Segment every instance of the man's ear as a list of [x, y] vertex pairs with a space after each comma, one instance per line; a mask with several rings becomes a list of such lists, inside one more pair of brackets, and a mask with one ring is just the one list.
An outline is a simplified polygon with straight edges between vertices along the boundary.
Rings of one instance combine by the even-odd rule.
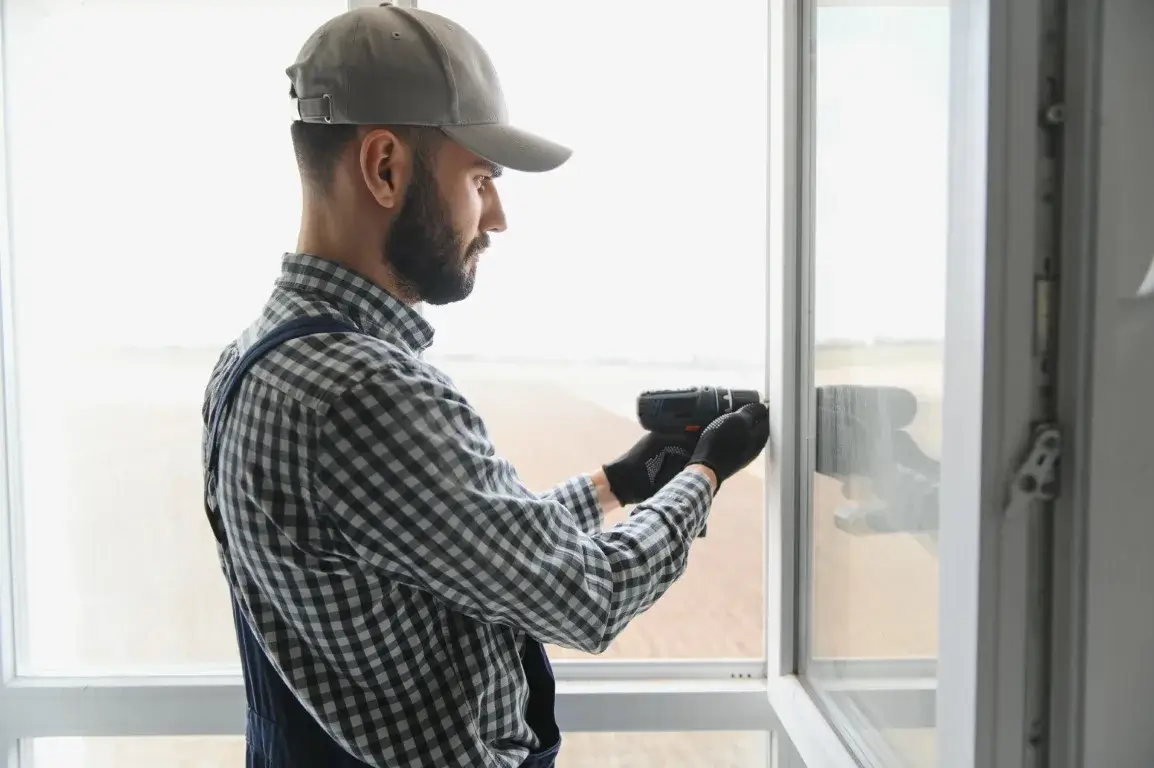
[[412, 173], [413, 162], [409, 148], [390, 130], [381, 128], [371, 130], [365, 134], [360, 143], [359, 164], [361, 175], [370, 193], [382, 208], [391, 209], [399, 208]]

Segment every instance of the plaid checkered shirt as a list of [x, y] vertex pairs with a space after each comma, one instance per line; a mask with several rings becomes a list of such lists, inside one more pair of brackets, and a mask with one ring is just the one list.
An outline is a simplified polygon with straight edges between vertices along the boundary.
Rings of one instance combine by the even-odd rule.
[[[285, 342], [260, 359], [242, 380], [224, 425], [215, 498], [229, 544], [220, 550], [222, 569], [273, 662], [321, 726], [352, 754], [370, 764], [384, 766], [517, 766], [537, 741], [523, 714], [528, 693], [520, 658], [524, 638], [599, 653], [684, 572], [691, 543], [706, 522], [712, 491], [705, 477], [684, 471], [620, 524], [605, 528], [590, 476], [577, 476], [541, 494], [527, 488], [511, 464], [496, 454], [482, 419], [446, 374], [422, 359], [434, 333], [421, 315], [357, 273], [313, 255], [286, 254], [279, 279], [259, 319], [222, 353], [208, 384], [204, 406], [206, 421], [220, 384], [240, 353], [275, 325], [299, 316], [339, 318], [366, 334], [319, 335]], [[542, 435], [542, 440], [566, 440], [566, 435]]]

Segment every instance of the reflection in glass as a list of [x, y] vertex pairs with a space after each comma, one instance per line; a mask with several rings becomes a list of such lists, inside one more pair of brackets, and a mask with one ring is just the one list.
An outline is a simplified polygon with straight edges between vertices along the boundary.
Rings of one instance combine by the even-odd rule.
[[812, 492], [806, 674], [834, 723], [858, 746], [889, 765], [933, 765], [934, 703], [932, 685], [911, 693], [902, 707], [893, 707], [893, 697], [848, 694], [847, 684], [873, 680], [885, 686], [934, 677], [938, 643], [937, 492], [940, 456], [945, 291], [948, 133], [948, 5], [839, 5], [816, 9], [813, 316], [814, 338], [815, 471]]

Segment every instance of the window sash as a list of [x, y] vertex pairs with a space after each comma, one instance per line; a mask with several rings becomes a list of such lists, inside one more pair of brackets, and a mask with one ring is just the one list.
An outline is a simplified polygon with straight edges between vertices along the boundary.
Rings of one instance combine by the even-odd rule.
[[[815, 4], [872, 4], [855, 0], [799, 0], [774, 17], [786, 36], [771, 34], [771, 50], [782, 47], [788, 84], [775, 125], [784, 148], [781, 159], [786, 209], [780, 244], [770, 242], [768, 386], [776, 465], [769, 488], [770, 503], [768, 570], [778, 572], [767, 596], [784, 598], [768, 642], [769, 694], [784, 737], [809, 765], [854, 765], [846, 746], [862, 761], [886, 766], [885, 745], [871, 741], [866, 722], [853, 720], [853, 696], [874, 696], [870, 709], [884, 707], [897, 725], [924, 726], [927, 700], [934, 700], [938, 758], [941, 767], [1020, 766], [1030, 752], [1031, 723], [1042, 716], [1038, 665], [1044, 658], [1046, 631], [1038, 611], [1046, 555], [1044, 513], [1035, 508], [1004, 521], [1006, 490], [1027, 445], [1039, 408], [1035, 316], [1035, 272], [1049, 242], [1038, 234], [1038, 222], [1056, 218], [1043, 202], [1037, 181], [1045, 160], [1037, 120], [1047, 94], [1041, 90], [1044, 32], [1055, 25], [1050, 5], [1037, 0], [1002, 5], [985, 0], [951, 0], [950, 191], [941, 532], [949, 544], [940, 551], [939, 660], [835, 661], [858, 667], [834, 693], [851, 704], [831, 712], [804, 681], [807, 662], [812, 450], [801, 437], [813, 428], [808, 394], [811, 388], [813, 231], [813, 118], [812, 21]], [[835, 725], [852, 731], [836, 735]]]

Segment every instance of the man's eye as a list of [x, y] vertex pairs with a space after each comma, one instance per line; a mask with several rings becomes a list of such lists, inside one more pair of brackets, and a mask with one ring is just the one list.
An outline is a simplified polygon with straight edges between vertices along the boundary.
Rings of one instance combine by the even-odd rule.
[[476, 179], [476, 185], [479, 190], [484, 188], [489, 181], [489, 177], [483, 176], [478, 176]]

